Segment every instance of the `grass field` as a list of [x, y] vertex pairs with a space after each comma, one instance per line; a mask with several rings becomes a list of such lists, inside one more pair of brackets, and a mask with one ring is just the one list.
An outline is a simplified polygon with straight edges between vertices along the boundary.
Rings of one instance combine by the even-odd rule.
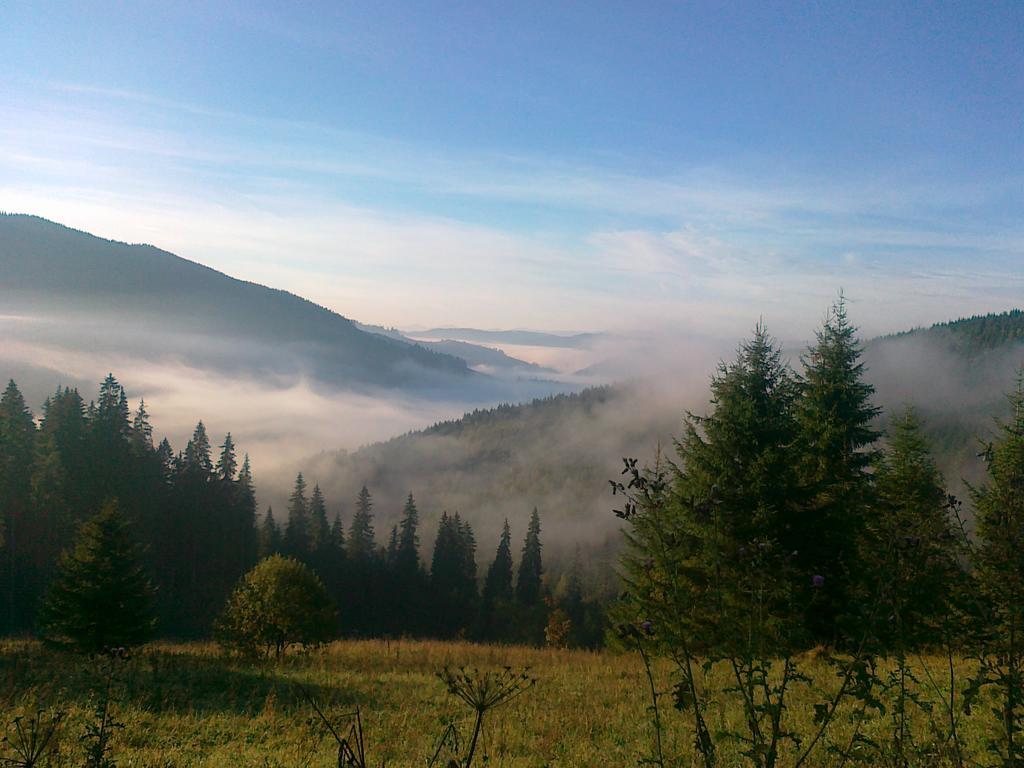
[[[434, 673], [446, 665], [530, 667], [536, 686], [494, 714], [485, 728], [481, 766], [630, 766], [651, 753], [652, 735], [643, 669], [637, 656], [425, 641], [345, 641], [273, 664], [255, 664], [222, 657], [215, 646], [199, 644], [156, 644], [140, 651], [120, 668], [113, 711], [125, 727], [114, 732], [111, 752], [119, 767], [253, 766], [258, 768], [336, 765], [335, 751], [295, 683], [306, 685], [329, 712], [339, 716], [358, 705], [362, 711], [369, 765], [425, 766], [447, 724], [453, 721], [468, 730], [471, 713], [448, 693]], [[50, 651], [29, 640], [0, 643], [0, 703], [5, 711], [5, 727], [17, 714], [31, 714], [40, 706], [65, 708], [59, 765], [81, 765], [82, 734], [93, 715], [95, 691], [100, 680], [95, 663]], [[812, 733], [813, 704], [835, 687], [835, 678], [824, 664], [808, 657], [805, 667], [815, 680], [814, 690], [796, 688], [790, 722], [794, 731]], [[665, 697], [666, 751], [674, 765], [696, 765], [686, 724]], [[983, 713], [963, 722], [974, 759], [984, 759]], [[710, 708], [709, 719], [713, 730], [739, 723], [741, 712], [733, 704]], [[848, 743], [856, 720], [852, 706], [844, 711], [829, 736], [837, 743]], [[875, 717], [860, 731], [870, 736], [881, 736], [889, 720]], [[824, 747], [810, 764], [822, 767], [840, 764]], [[721, 765], [740, 765], [736, 746], [723, 752]], [[926, 734], [927, 717], [918, 715], [919, 734]], [[921, 758], [921, 765], [941, 764], [934, 758]]]

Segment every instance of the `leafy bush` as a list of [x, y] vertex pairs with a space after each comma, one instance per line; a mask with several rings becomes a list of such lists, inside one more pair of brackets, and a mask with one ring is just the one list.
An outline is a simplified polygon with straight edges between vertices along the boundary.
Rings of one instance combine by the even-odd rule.
[[290, 645], [310, 646], [328, 641], [334, 636], [336, 611], [320, 579], [307, 566], [293, 559], [276, 555], [264, 559], [243, 577], [229, 599], [214, 629], [218, 642], [227, 649], [249, 655], [281, 656]]

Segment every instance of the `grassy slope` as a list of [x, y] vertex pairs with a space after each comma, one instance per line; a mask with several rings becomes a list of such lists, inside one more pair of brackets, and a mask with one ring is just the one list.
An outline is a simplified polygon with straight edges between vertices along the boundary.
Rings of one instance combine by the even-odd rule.
[[[289, 658], [276, 667], [226, 660], [208, 645], [161, 645], [145, 649], [128, 663], [116, 712], [127, 728], [114, 734], [114, 756], [120, 766], [198, 767], [335, 766], [329, 741], [307, 721], [312, 713], [293, 685], [298, 680], [314, 691], [319, 700], [339, 715], [357, 705], [362, 709], [370, 765], [424, 766], [446, 724], [454, 719], [468, 729], [468, 711], [445, 693], [434, 673], [446, 664], [485, 668], [530, 666], [537, 687], [494, 714], [483, 743], [491, 766], [628, 766], [649, 753], [650, 743], [642, 670], [636, 656], [436, 642], [349, 641], [336, 643], [321, 651]], [[88, 704], [89, 662], [53, 654], [32, 643], [10, 641], [0, 645], [0, 703], [6, 704], [6, 720], [33, 710], [37, 702], [71, 701], [63, 738], [65, 753], [59, 764], [77, 764], [78, 738], [91, 711]], [[827, 694], [836, 682], [828, 667], [809, 656], [806, 669], [815, 680], [814, 689], [797, 689], [790, 725], [805, 738], [812, 729], [813, 704]], [[680, 756], [679, 765], [690, 765], [690, 739], [682, 716], [671, 709], [666, 698], [667, 753]], [[982, 756], [984, 706], [964, 726], [975, 757]], [[711, 728], [739, 724], [740, 712], [734, 706], [710, 709]], [[850, 739], [853, 709], [846, 711], [831, 736], [840, 742]], [[889, 721], [875, 718], [865, 727], [865, 734], [878, 736]], [[829, 766], [838, 764], [822, 750], [812, 765]], [[725, 754], [721, 765], [734, 765], [734, 755]]]

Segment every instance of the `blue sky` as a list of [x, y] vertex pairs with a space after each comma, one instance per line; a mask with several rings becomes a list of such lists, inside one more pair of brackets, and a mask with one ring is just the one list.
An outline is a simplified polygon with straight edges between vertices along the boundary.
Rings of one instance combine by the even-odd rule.
[[364, 321], [412, 327], [443, 325], [584, 329], [685, 326], [711, 334], [743, 332], [761, 315], [784, 334], [807, 335], [841, 285], [866, 331], [875, 332], [1024, 303], [1024, 3], [337, 3], [46, 3], [5, 2], [0, 14], [0, 209], [33, 212], [116, 239], [151, 242], [235, 275], [288, 288]]

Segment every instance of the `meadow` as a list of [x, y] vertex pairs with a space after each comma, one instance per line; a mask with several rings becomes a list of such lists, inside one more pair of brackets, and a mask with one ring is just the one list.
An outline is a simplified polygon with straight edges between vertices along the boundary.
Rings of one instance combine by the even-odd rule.
[[[481, 645], [460, 642], [367, 640], [339, 642], [276, 662], [250, 662], [226, 657], [213, 644], [155, 644], [143, 648], [117, 667], [111, 710], [119, 727], [112, 731], [110, 754], [119, 767], [160, 768], [251, 766], [255, 768], [293, 768], [338, 765], [335, 745], [299, 686], [304, 687], [340, 728], [347, 727], [346, 713], [360, 707], [368, 766], [426, 766], [446, 728], [453, 723], [466, 735], [473, 719], [466, 705], [449, 695], [436, 673], [447, 665], [484, 668], [528, 667], [536, 685], [494, 713], [484, 728], [476, 766], [628, 766], [651, 756], [653, 742], [649, 692], [643, 667], [636, 654]], [[58, 732], [61, 753], [53, 765], [82, 765], [85, 741], [80, 737], [95, 720], [96, 699], [103, 683], [97, 662], [49, 650], [31, 640], [0, 643], [0, 699], [6, 728], [19, 715], [30, 717], [39, 710], [67, 712]], [[882, 738], [891, 720], [876, 713], [861, 722], [851, 702], [806, 765], [837, 766], [845, 763], [828, 745], [849, 746], [853, 737]], [[789, 715], [792, 729], [806, 737], [814, 733], [813, 705], [836, 689], [836, 678], [828, 666], [811, 654], [801, 660], [813, 683], [795, 690]], [[664, 750], [670, 765], [697, 765], [685, 721], [666, 695], [662, 700]], [[960, 724], [973, 759], [984, 764], [987, 707], [980, 707]], [[713, 731], [742, 726], [739, 706], [724, 702], [707, 712]], [[720, 765], [742, 765], [738, 744], [720, 755]], [[919, 738], [927, 742], [928, 716], [922, 712], [914, 719]], [[928, 659], [937, 681], [943, 680], [944, 659]], [[659, 687], [668, 690], [667, 667], [654, 667]], [[921, 765], [941, 765], [939, 756], [922, 757]], [[927, 676], [922, 673], [922, 693], [929, 695]], [[792, 754], [779, 764], [792, 765]]]

